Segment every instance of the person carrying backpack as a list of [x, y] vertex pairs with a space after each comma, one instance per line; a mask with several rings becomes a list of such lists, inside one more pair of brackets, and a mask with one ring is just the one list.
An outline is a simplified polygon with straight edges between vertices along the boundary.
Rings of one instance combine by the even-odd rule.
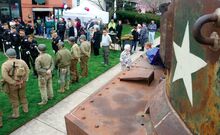
[[11, 118], [13, 118], [15, 119], [19, 117], [19, 102], [21, 102], [23, 108], [23, 112], [27, 113], [28, 111], [28, 102], [26, 96], [26, 90], [25, 92], [26, 86], [26, 81], [28, 80], [29, 70], [28, 66], [24, 61], [20, 59], [16, 59], [16, 50], [11, 48], [6, 51], [6, 55], [8, 58], [8, 60], [3, 63], [2, 66], [1, 70], [2, 72], [2, 78], [4, 86], [3, 89], [8, 95], [10, 101], [12, 105], [12, 110], [13, 112]]

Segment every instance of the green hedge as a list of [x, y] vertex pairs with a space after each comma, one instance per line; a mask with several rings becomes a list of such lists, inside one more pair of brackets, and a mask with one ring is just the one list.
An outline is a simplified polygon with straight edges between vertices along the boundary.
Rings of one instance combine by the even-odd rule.
[[139, 13], [131, 11], [127, 12], [129, 11], [124, 11], [120, 10], [122, 11], [117, 11], [117, 19], [119, 19], [125, 22], [126, 22], [127, 19], [131, 25], [134, 25], [138, 23], [143, 23], [143, 22], [147, 23], [147, 24], [151, 22], [151, 20], [154, 20], [155, 22], [158, 26], [159, 28], [160, 24], [160, 16], [154, 14], [148, 13], [142, 14], [144, 13]]

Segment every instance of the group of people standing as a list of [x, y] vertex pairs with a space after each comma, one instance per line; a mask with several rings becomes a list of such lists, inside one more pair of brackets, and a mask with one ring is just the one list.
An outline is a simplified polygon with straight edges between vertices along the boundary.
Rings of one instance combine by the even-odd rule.
[[[26, 83], [29, 77], [29, 73], [31, 68], [33, 69], [33, 75], [38, 78], [38, 83], [41, 96], [41, 100], [37, 105], [45, 105], [48, 101], [54, 97], [52, 81], [52, 73], [55, 68], [58, 72], [58, 79], [60, 86], [58, 92], [64, 93], [64, 91], [69, 89], [69, 84], [79, 82], [80, 77], [88, 77], [88, 63], [92, 50], [95, 56], [99, 55], [100, 48], [102, 47], [103, 52], [104, 66], [109, 66], [109, 59], [110, 47], [112, 43], [112, 38], [110, 37], [108, 32], [112, 31], [116, 34], [116, 38], [120, 41], [122, 30], [123, 29], [121, 20], [116, 24], [112, 19], [106, 28], [101, 25], [97, 22], [90, 22], [87, 26], [87, 32], [78, 32], [81, 30], [76, 27], [81, 27], [80, 20], [76, 20], [76, 23], [69, 20], [66, 23], [62, 18], [57, 25], [57, 30], [55, 31], [48, 30], [52, 36], [52, 48], [55, 54], [55, 58], [46, 52], [47, 46], [44, 44], [38, 44], [32, 35], [33, 33], [32, 29], [29, 24], [22, 24], [22, 22], [17, 22], [9, 28], [8, 24], [0, 24], [0, 49], [5, 53], [8, 58], [8, 60], [2, 64], [2, 76], [3, 90], [7, 93], [12, 106], [12, 118], [19, 118], [19, 101], [23, 108], [23, 112], [28, 113], [28, 104], [25, 93]], [[122, 68], [130, 68], [131, 63], [129, 50], [136, 49], [137, 41], [140, 41], [141, 46], [141, 50], [143, 50], [148, 37], [149, 42], [154, 42], [154, 35], [157, 29], [157, 27], [153, 21], [147, 27], [145, 23], [140, 27], [136, 27], [132, 30], [133, 40], [131, 49], [128, 44], [125, 47], [125, 51], [121, 55], [120, 61], [127, 64], [122, 64]], [[64, 45], [64, 38], [65, 32], [69, 32], [68, 43], [72, 46], [69, 51]], [[81, 75], [78, 74], [77, 63], [80, 63]], [[0, 128], [2, 125], [2, 114], [0, 110]], [[42, 29], [38, 29], [40, 35]], [[39, 19], [38, 23], [41, 23]]]
[[133, 37], [133, 39], [131, 45], [131, 51], [136, 51], [136, 47], [139, 43], [141, 47], [140, 51], [144, 51], [145, 44], [148, 42], [152, 44], [153, 46], [154, 42], [155, 34], [157, 30], [157, 26], [153, 20], [152, 20], [150, 24], [146, 25], [146, 23], [144, 23], [141, 25], [139, 24], [132, 29], [131, 33]]
[[[80, 47], [76, 43], [76, 37], [68, 37], [68, 43], [72, 46], [70, 51], [64, 47], [64, 42], [60, 41], [55, 45], [58, 47], [58, 51], [56, 53], [54, 58], [46, 52], [47, 46], [44, 44], [40, 44], [35, 47], [39, 53], [35, 60], [35, 68], [38, 78], [38, 82], [39, 88], [41, 95], [41, 102], [38, 103], [38, 105], [43, 105], [47, 104], [48, 100], [52, 99], [54, 96], [53, 92], [52, 77], [53, 69], [57, 68], [59, 74], [58, 75], [59, 80], [58, 80], [60, 87], [58, 92], [63, 93], [69, 89], [70, 83], [74, 83], [79, 82], [79, 78], [88, 76], [88, 61], [90, 57], [91, 48], [90, 44], [86, 40], [86, 36], [82, 34], [79, 38], [80, 42]], [[28, 104], [25, 92], [26, 82], [28, 81], [30, 69], [25, 61], [17, 58], [17, 53], [14, 48], [10, 48], [6, 50], [5, 54], [9, 59], [3, 63], [1, 68], [2, 72], [2, 79], [3, 89], [7, 94], [12, 105], [12, 113], [11, 118], [15, 119], [19, 117], [19, 104], [21, 103], [23, 110], [26, 114], [28, 111]], [[77, 64], [80, 62], [81, 71], [81, 75], [80, 77], [77, 68]], [[0, 113], [0, 128], [2, 125], [2, 113]]]

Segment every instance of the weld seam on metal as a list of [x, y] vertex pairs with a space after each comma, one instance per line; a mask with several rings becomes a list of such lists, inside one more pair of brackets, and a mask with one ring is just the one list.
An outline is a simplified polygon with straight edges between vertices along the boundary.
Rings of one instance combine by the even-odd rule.
[[165, 115], [162, 119], [162, 120], [157, 123], [154, 127], [155, 129], [168, 117], [172, 112], [171, 111]]
[[71, 113], [72, 116], [76, 118], [76, 119], [80, 121], [81, 119], [76, 116], [75, 115]]

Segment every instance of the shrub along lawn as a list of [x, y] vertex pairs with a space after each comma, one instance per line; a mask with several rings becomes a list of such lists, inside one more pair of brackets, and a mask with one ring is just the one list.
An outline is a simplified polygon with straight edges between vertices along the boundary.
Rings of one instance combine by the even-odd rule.
[[[3, 112], [3, 128], [0, 128], [0, 135], [6, 135], [18, 128], [39, 115], [72, 93], [89, 82], [97, 77], [115, 65], [119, 63], [119, 59], [120, 53], [119, 51], [111, 51], [110, 56], [110, 66], [106, 67], [103, 66], [102, 61], [103, 61], [102, 52], [100, 48], [101, 55], [97, 56], [91, 55], [91, 57], [89, 61], [89, 76], [86, 78], [81, 78], [79, 83], [77, 83], [70, 85], [70, 90], [64, 92], [66, 93], [62, 94], [57, 92], [59, 88], [59, 86], [57, 77], [57, 73], [58, 72], [54, 71], [53, 82], [54, 93], [54, 97], [53, 99], [48, 101], [48, 104], [43, 106], [39, 106], [37, 103], [41, 101], [41, 98], [40, 93], [38, 87], [38, 83], [37, 78], [32, 77], [32, 71], [30, 74], [29, 80], [28, 80], [26, 89], [26, 93], [29, 104], [29, 112], [26, 114], [22, 112], [22, 108], [20, 108], [20, 117], [17, 119], [10, 119], [8, 118], [12, 113], [11, 105], [9, 101], [8, 96], [4, 93], [0, 93], [0, 107]], [[38, 39], [38, 44], [43, 43], [47, 45], [47, 52], [52, 55], [54, 56], [51, 46], [51, 41], [46, 39]], [[1, 64], [7, 59], [3, 54], [1, 51], [0, 56], [0, 62]], [[68, 43], [65, 43], [67, 48], [70, 48], [70, 44], [69, 46]]]
[[[131, 30], [134, 28], [132, 26], [127, 24], [123, 24], [123, 28], [122, 35], [131, 34]], [[158, 30], [155, 34], [155, 39], [160, 36], [160, 32]]]

